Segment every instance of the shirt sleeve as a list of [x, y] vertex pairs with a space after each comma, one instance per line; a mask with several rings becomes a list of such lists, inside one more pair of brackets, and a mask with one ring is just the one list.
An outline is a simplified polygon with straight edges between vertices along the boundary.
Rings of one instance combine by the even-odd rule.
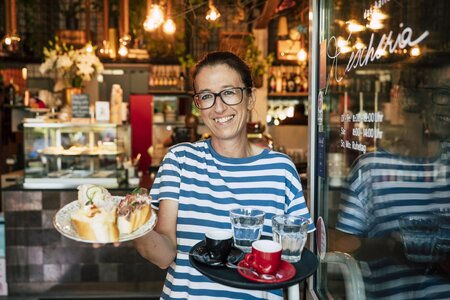
[[286, 188], [286, 197], [285, 195], [286, 203], [286, 208], [285, 213], [297, 216], [301, 216], [307, 218], [309, 221], [308, 229], [308, 233], [316, 230], [315, 226], [313, 221], [310, 215], [304, 195], [300, 179], [294, 164], [289, 160], [290, 167], [286, 170], [286, 174], [285, 178], [286, 182], [285, 184]]
[[353, 169], [343, 187], [341, 194], [341, 202], [339, 206], [338, 218], [336, 228], [337, 229], [343, 232], [360, 236], [366, 235], [368, 230], [367, 213], [365, 209], [366, 205], [364, 200], [368, 197], [367, 193], [368, 180], [370, 180], [370, 171], [363, 172], [363, 169], [360, 164], [358, 168]]
[[180, 164], [179, 160], [175, 152], [171, 148], [165, 156], [159, 169], [151, 189], [150, 194], [152, 198], [152, 207], [155, 209], [159, 209], [159, 204], [161, 200], [171, 200], [178, 201], [180, 192], [181, 171]]

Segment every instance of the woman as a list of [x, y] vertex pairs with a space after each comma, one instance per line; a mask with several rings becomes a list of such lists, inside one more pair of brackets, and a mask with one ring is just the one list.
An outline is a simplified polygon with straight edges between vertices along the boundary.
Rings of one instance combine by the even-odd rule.
[[[229, 52], [212, 52], [198, 63], [194, 72], [194, 103], [200, 110], [202, 118], [212, 134], [210, 139], [193, 143], [182, 143], [170, 148], [163, 161], [150, 193], [153, 199], [153, 206], [158, 212], [158, 222], [154, 230], [144, 237], [135, 241], [136, 248], [142, 256], [162, 268], [169, 268], [165, 284], [161, 295], [161, 299], [212, 299], [216, 297], [234, 299], [282, 299], [282, 291], [252, 291], [227, 287], [209, 280], [190, 265], [188, 256], [177, 252], [188, 252], [191, 247], [203, 239], [205, 232], [213, 228], [230, 229], [229, 210], [241, 206], [250, 206], [259, 208], [267, 212], [262, 234], [271, 235], [271, 217], [275, 214], [283, 214], [287, 213], [309, 217], [299, 178], [294, 165], [286, 155], [253, 145], [247, 140], [246, 125], [249, 115], [255, 104], [255, 94], [249, 68], [240, 58]], [[310, 222], [309, 232], [314, 230], [314, 224]]]

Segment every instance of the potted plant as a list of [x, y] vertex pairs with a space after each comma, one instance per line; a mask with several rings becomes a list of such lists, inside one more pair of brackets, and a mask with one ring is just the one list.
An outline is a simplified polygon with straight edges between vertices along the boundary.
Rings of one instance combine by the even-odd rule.
[[251, 34], [247, 36], [246, 35], [245, 40], [247, 47], [244, 59], [250, 66], [255, 87], [262, 87], [264, 74], [266, 74], [268, 70], [271, 66], [273, 62], [274, 58], [274, 54], [272, 53], [268, 54], [266, 58], [262, 58], [262, 53], [255, 43], [255, 37]]

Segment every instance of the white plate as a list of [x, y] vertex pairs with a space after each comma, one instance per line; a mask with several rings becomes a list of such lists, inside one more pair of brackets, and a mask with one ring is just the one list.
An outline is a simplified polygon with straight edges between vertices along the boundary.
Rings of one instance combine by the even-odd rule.
[[[71, 222], [71, 213], [81, 208], [78, 201], [73, 201], [60, 209], [55, 215], [53, 219], [53, 224], [57, 231], [61, 233], [65, 237], [72, 239], [76, 241], [88, 243], [99, 243], [98, 241], [88, 240], [81, 238], [77, 233]], [[136, 230], [129, 234], [120, 234], [118, 242], [123, 242], [135, 239], [144, 235], [150, 231], [155, 227], [157, 218], [155, 211], [152, 211], [150, 219], [144, 224]], [[118, 203], [123, 197], [117, 196], [113, 197], [115, 202]]]

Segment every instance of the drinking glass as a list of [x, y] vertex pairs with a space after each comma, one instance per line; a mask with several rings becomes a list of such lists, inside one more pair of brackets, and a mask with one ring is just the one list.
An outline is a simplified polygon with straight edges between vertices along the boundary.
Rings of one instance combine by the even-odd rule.
[[423, 214], [419, 213], [417, 214], [413, 214], [401, 216], [399, 220], [399, 226], [406, 257], [409, 261], [421, 263], [429, 263], [434, 261], [437, 259], [435, 245], [439, 227], [439, 218], [432, 214]]
[[307, 240], [307, 231], [309, 220], [306, 218], [300, 216], [284, 215], [275, 215], [272, 219], [273, 240], [282, 245], [282, 259], [289, 262], [294, 263], [300, 261], [302, 252]]
[[243, 251], [247, 253], [251, 252], [252, 243], [257, 240], [261, 237], [265, 214], [262, 210], [251, 208], [237, 208], [230, 211], [230, 217], [233, 233], [234, 245]]

